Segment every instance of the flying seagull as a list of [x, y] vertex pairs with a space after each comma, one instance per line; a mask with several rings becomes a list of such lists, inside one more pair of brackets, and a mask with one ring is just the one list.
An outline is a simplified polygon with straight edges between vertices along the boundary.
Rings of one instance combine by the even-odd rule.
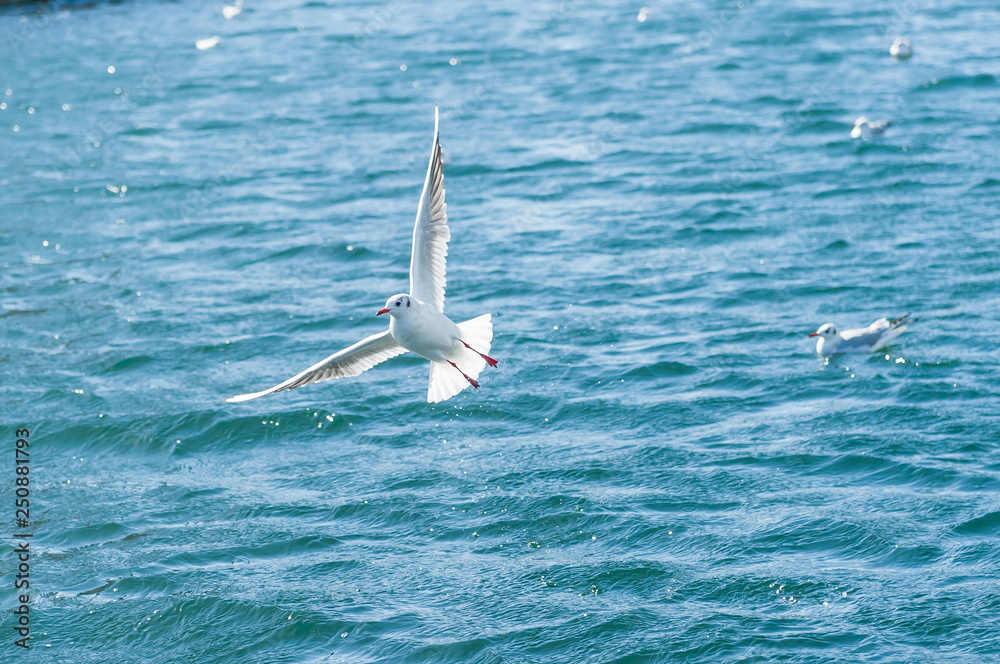
[[822, 325], [816, 332], [807, 335], [811, 337], [819, 337], [816, 347], [816, 353], [823, 355], [830, 355], [843, 352], [859, 352], [868, 353], [878, 351], [905, 331], [908, 325], [918, 320], [910, 317], [910, 313], [890, 321], [885, 318], [877, 320], [866, 328], [862, 328], [839, 331], [833, 322]]
[[266, 390], [230, 397], [227, 402], [240, 402], [329, 379], [356, 376], [384, 361], [408, 351], [413, 352], [431, 361], [427, 402], [434, 403], [445, 401], [470, 386], [479, 388], [476, 380], [487, 364], [496, 367], [498, 362], [489, 356], [493, 334], [490, 313], [457, 324], [444, 315], [447, 244], [451, 237], [447, 221], [441, 145], [438, 136], [438, 110], [435, 106], [435, 128], [430, 160], [418, 206], [413, 236], [410, 270], [410, 292], [391, 296], [376, 315], [389, 314], [389, 330], [365, 338], [351, 346], [332, 355], [283, 382]]

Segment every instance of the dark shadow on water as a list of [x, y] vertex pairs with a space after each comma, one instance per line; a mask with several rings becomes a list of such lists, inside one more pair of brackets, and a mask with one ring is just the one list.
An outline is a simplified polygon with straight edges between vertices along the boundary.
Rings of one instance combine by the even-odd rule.
[[10, 12], [15, 13], [26, 13], [38, 16], [49, 15], [62, 10], [77, 9], [88, 9], [100, 5], [113, 5], [122, 4], [127, 0], [108, 0], [104, 1], [98, 0], [0, 0], [0, 13]]

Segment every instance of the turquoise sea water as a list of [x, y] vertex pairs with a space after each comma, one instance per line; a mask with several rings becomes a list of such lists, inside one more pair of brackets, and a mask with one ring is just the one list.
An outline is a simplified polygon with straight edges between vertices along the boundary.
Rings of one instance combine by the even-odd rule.
[[[0, 657], [4, 662], [566, 662], [1000, 662], [1000, 258], [1000, 10], [989, 2], [651, 2], [641, 23], [639, 4], [573, 1], [479, 5], [248, 0], [241, 15], [226, 21], [218, 4], [175, 1], [0, 6], [0, 410], [2, 537], [12, 545], [15, 428], [31, 428], [32, 651], [15, 648], [15, 555], [3, 546]], [[483, 374], [482, 387], [435, 406], [425, 404], [427, 363], [402, 356], [356, 379], [327, 382], [244, 404], [225, 404], [223, 397], [269, 386], [383, 326], [373, 315], [389, 295], [406, 289], [411, 226], [430, 146], [434, 102], [440, 105], [451, 228], [447, 312], [457, 320], [493, 312], [499, 368]], [[921, 320], [882, 354], [819, 359], [806, 335], [828, 320], [848, 328], [910, 311]], [[885, 135], [863, 143], [848, 136], [859, 114], [895, 122]], [[913, 41], [914, 58], [894, 62], [887, 48], [901, 34]]]

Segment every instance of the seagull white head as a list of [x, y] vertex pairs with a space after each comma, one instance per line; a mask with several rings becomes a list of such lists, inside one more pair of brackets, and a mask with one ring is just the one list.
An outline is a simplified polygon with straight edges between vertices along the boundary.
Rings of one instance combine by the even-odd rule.
[[834, 323], [826, 323], [820, 327], [817, 331], [810, 334], [809, 337], [822, 337], [828, 339], [835, 337], [838, 333]]
[[386, 302], [385, 307], [378, 311], [376, 315], [377, 316], [387, 313], [394, 318], [398, 318], [405, 317], [411, 310], [414, 302], [408, 294], [398, 294], [389, 298]]
[[819, 337], [817, 344], [817, 353], [823, 353], [824, 347], [834, 347], [839, 344], [841, 337], [834, 323], [825, 323], [817, 331], [807, 335], [810, 337]]
[[851, 138], [860, 138], [867, 135], [867, 131], [869, 122], [866, 116], [859, 116], [856, 120], [852, 129], [851, 134]]

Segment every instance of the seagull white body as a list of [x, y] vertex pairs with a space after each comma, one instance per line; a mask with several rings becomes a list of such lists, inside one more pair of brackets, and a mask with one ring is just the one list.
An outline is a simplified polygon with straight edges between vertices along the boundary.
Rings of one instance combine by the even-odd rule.
[[906, 59], [912, 56], [912, 49], [910, 41], [904, 37], [897, 37], [894, 41], [889, 50], [891, 56], [897, 59]]
[[211, 37], [198, 40], [195, 43], [196, 48], [199, 50], [208, 50], [217, 46], [220, 41], [220, 37], [216, 35]]
[[438, 138], [438, 110], [435, 106], [435, 128], [430, 161], [419, 203], [413, 236], [410, 270], [410, 293], [391, 296], [377, 315], [390, 314], [389, 330], [371, 336], [327, 358], [272, 388], [228, 398], [228, 402], [240, 402], [324, 380], [358, 375], [384, 361], [407, 351], [413, 352], [431, 361], [427, 401], [435, 403], [449, 399], [470, 386], [480, 387], [475, 380], [487, 365], [496, 366], [497, 362], [488, 356], [493, 338], [491, 313], [457, 324], [444, 315], [447, 244], [450, 239], [446, 210], [441, 148]]
[[904, 316], [891, 320], [884, 318], [877, 320], [867, 327], [840, 331], [833, 322], [822, 325], [816, 332], [810, 334], [809, 337], [818, 337], [816, 352], [822, 355], [831, 355], [836, 353], [851, 352], [868, 353], [878, 351], [904, 332], [908, 325], [918, 319], [910, 319], [910, 313]]
[[243, 0], [238, 0], [232, 5], [223, 5], [222, 10], [223, 15], [228, 21], [239, 15], [242, 11], [243, 5]]
[[861, 138], [866, 141], [872, 136], [882, 135], [888, 127], [892, 125], [892, 121], [885, 121], [881, 120], [871, 121], [865, 116], [860, 116], [857, 119], [851, 132], [851, 138]]
[[394, 299], [402, 303], [397, 308], [392, 298], [386, 305], [390, 317], [389, 332], [395, 341], [406, 349], [430, 360], [441, 362], [456, 361], [462, 359], [464, 347], [461, 342], [461, 331], [455, 323], [431, 306], [402, 294]]

